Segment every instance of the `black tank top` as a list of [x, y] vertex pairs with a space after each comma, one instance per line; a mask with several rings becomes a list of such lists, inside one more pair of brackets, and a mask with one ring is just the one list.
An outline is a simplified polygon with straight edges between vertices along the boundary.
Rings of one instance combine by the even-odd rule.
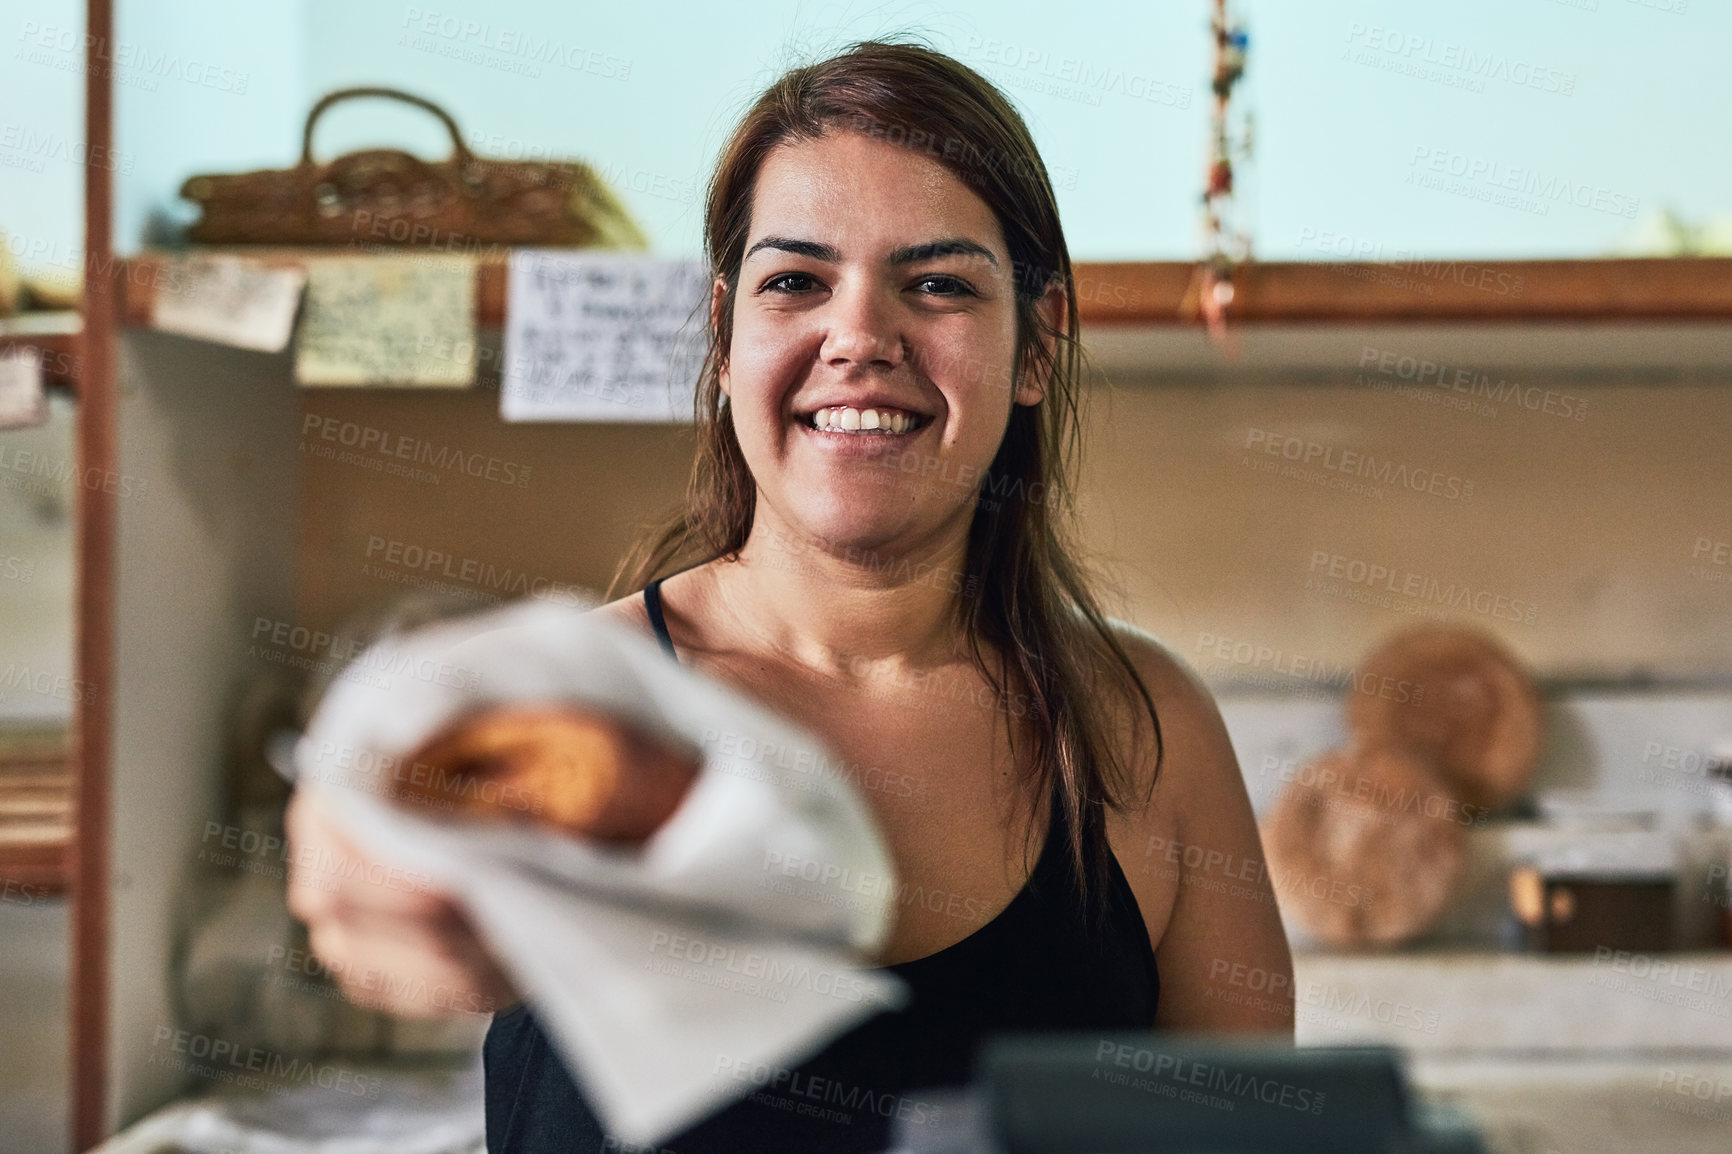
[[[795, 1067], [747, 1070], [718, 1059], [718, 1075], [738, 1081], [741, 1098], [657, 1147], [654, 1154], [871, 1154], [888, 1149], [893, 1120], [927, 1121], [937, 1114], [927, 1090], [967, 1083], [978, 1044], [991, 1033], [1055, 1030], [1128, 1030], [1153, 1028], [1160, 982], [1150, 941], [1134, 893], [1115, 859], [1110, 863], [1105, 918], [1089, 918], [1077, 897], [1069, 861], [1069, 838], [1055, 796], [1045, 845], [1024, 887], [998, 915], [955, 944], [928, 956], [886, 967], [905, 981], [910, 995], [905, 1008], [868, 1018]], [[526, 1005], [495, 1016], [484, 1044], [486, 1131], [488, 1154], [652, 1154], [608, 1135]], [[661, 612], [659, 580], [644, 590], [649, 617], [664, 649], [678, 660]]]

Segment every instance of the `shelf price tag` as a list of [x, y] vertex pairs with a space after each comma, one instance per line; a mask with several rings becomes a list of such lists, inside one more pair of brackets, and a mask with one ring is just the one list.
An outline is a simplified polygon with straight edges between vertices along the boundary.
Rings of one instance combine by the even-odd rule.
[[476, 261], [464, 256], [414, 254], [401, 256], [316, 258], [309, 261], [304, 315], [296, 341], [295, 374], [299, 383], [308, 386], [430, 386], [467, 387], [474, 383], [477, 361], [475, 306]]
[[221, 255], [185, 258], [175, 261], [165, 282], [174, 290], [160, 289], [153, 298], [151, 324], [154, 329], [225, 345], [265, 352], [279, 352], [286, 348], [307, 277], [302, 268], [270, 267], [244, 257]]
[[559, 250], [524, 250], [514, 254], [509, 273], [500, 415], [507, 421], [674, 422], [690, 420], [703, 355], [711, 278], [704, 261], [664, 259], [631, 253]]
[[47, 419], [48, 409], [43, 383], [40, 353], [35, 349], [15, 348], [0, 351], [0, 429], [28, 427], [44, 424]]

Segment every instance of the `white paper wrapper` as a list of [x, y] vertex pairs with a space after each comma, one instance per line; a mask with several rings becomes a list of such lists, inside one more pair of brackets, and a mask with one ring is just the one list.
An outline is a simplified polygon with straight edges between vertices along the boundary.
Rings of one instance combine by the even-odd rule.
[[[754, 1087], [731, 1073], [746, 1067], [792, 1065], [868, 1015], [903, 1003], [902, 983], [863, 962], [889, 932], [895, 888], [892, 862], [868, 811], [820, 742], [730, 688], [674, 663], [649, 637], [573, 606], [526, 600], [378, 641], [331, 687], [294, 752], [302, 788], [325, 788], [355, 841], [380, 860], [424, 875], [462, 901], [497, 958], [524, 993], [609, 1130], [630, 1144], [655, 1145]], [[413, 772], [405, 757], [448, 721], [488, 703], [566, 702], [604, 709], [702, 749], [703, 767], [682, 805], [639, 852], [606, 847], [520, 825], [437, 820], [382, 801], [393, 775]]]

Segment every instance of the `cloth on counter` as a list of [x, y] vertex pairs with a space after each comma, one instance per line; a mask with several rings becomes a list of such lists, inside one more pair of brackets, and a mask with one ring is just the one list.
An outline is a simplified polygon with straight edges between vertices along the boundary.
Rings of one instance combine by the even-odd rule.
[[263, 1092], [225, 1092], [171, 1103], [133, 1124], [92, 1150], [91, 1154], [246, 1154], [485, 1154], [481, 1066], [478, 1062], [462, 1072], [342, 1067], [342, 1080], [330, 1076], [335, 1067], [310, 1064], [316, 1074], [297, 1085]]
[[[901, 980], [866, 963], [891, 928], [893, 864], [868, 810], [818, 741], [727, 686], [667, 660], [650, 638], [575, 606], [525, 600], [385, 638], [355, 660], [366, 676], [337, 679], [294, 750], [301, 787], [326, 789], [355, 842], [381, 861], [424, 874], [458, 899], [529, 1002], [612, 1131], [633, 1144], [653, 1145], [751, 1088], [717, 1074], [718, 1060], [776, 1065], [797, 1061], [877, 1010], [904, 1004]], [[404, 757], [450, 720], [487, 704], [560, 702], [606, 711], [701, 750], [702, 768], [678, 810], [639, 851], [594, 845], [525, 824], [436, 821], [379, 799]], [[772, 975], [819, 975], [818, 981], [777, 981]]]

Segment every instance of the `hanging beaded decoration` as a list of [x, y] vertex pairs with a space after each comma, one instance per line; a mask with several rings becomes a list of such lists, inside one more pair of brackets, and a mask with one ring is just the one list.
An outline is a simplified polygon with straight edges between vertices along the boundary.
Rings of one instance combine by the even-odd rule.
[[1248, 112], [1237, 134], [1230, 130], [1229, 106], [1234, 87], [1244, 74], [1249, 40], [1242, 17], [1229, 13], [1227, 0], [1213, 0], [1214, 11], [1211, 24], [1215, 47], [1211, 87], [1213, 95], [1209, 164], [1202, 200], [1205, 255], [1194, 276], [1184, 312], [1188, 315], [1202, 314], [1213, 340], [1225, 346], [1227, 309], [1234, 299], [1234, 268], [1252, 257], [1250, 237], [1233, 221], [1234, 158], [1247, 159], [1252, 151], [1252, 123]]

